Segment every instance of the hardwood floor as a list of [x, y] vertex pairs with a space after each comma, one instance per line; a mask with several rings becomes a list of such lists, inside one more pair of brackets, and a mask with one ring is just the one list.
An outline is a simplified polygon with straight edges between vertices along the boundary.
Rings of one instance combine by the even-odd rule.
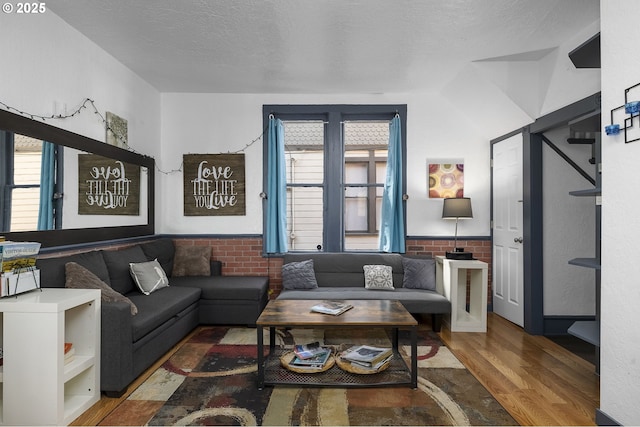
[[[444, 328], [440, 335], [447, 346], [469, 370], [491, 393], [514, 418], [520, 425], [595, 425], [595, 411], [599, 404], [599, 380], [593, 365], [544, 337], [528, 335], [520, 328], [494, 314], [488, 313], [488, 333], [452, 333]], [[173, 353], [180, 347], [180, 343], [132, 384], [121, 398], [104, 398], [70, 425], [96, 426]]]
[[488, 314], [488, 330], [487, 334], [471, 333], [452, 333], [444, 328], [440, 335], [447, 346], [456, 356], [521, 425], [595, 425], [595, 411], [599, 404], [599, 377], [595, 372], [594, 365], [577, 356], [545, 337], [528, 335], [519, 327], [492, 313]]

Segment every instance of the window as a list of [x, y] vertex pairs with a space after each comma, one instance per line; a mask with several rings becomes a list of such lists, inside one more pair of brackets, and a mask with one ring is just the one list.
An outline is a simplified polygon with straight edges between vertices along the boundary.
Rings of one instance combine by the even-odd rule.
[[287, 185], [287, 231], [290, 251], [322, 251], [378, 250], [381, 202], [386, 171], [387, 150], [389, 139], [389, 122], [397, 112], [404, 120], [407, 106], [264, 106], [265, 127], [270, 113], [283, 121]]
[[0, 224], [3, 230], [9, 232], [38, 230], [38, 217], [40, 201], [40, 179], [43, 141], [7, 131], [0, 131], [0, 151], [2, 155], [0, 162]]

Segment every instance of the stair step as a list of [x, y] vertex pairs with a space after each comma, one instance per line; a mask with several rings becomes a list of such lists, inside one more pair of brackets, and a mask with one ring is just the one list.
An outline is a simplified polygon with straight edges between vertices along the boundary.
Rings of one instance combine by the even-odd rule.
[[570, 144], [594, 144], [595, 142], [595, 138], [567, 138], [567, 142]]

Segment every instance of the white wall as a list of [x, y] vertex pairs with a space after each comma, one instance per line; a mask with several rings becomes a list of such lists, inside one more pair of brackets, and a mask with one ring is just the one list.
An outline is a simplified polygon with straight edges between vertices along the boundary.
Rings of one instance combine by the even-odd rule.
[[[460, 223], [459, 235], [489, 236], [489, 143], [467, 122], [457, 117], [452, 104], [437, 94], [352, 95], [272, 95], [242, 94], [176, 94], [164, 93], [162, 97], [162, 159], [159, 163], [160, 169], [166, 172], [179, 169], [184, 153], [219, 153], [241, 149], [263, 132], [262, 104], [407, 104], [407, 169], [409, 202], [407, 202], [408, 235], [451, 236], [453, 232], [452, 223], [441, 219], [442, 199], [429, 199], [427, 193], [427, 159], [461, 157], [465, 162], [465, 195], [472, 198], [474, 218]], [[158, 180], [163, 196], [159, 206], [158, 233], [262, 234], [262, 207], [259, 195], [262, 190], [262, 140], [245, 150], [247, 216], [184, 217], [182, 202], [182, 171], [158, 174]]]
[[[3, 35], [0, 39], [0, 51], [2, 55], [2, 66], [0, 70], [0, 101], [16, 109], [43, 116], [64, 114], [64, 105], [69, 113], [78, 108], [86, 97], [92, 99], [103, 117], [108, 110], [128, 120], [129, 145], [135, 151], [158, 158], [160, 154], [160, 94], [151, 86], [54, 14], [48, 10], [47, 13], [30, 15], [2, 14], [0, 22]], [[65, 228], [89, 226], [135, 224], [146, 223], [146, 214], [134, 217], [124, 216], [77, 216], [77, 167], [68, 162], [67, 169], [70, 174], [65, 180], [65, 192], [63, 220]], [[47, 119], [45, 123], [101, 141], [105, 141], [105, 128], [102, 120], [89, 104], [80, 115], [67, 119]], [[146, 209], [143, 200], [141, 209]]]
[[[602, 287], [600, 410], [623, 425], [640, 425], [640, 406], [637, 401], [640, 391], [640, 312], [638, 305], [640, 301], [640, 265], [634, 257], [640, 238], [640, 202], [637, 196], [637, 190], [640, 186], [640, 141], [625, 145], [623, 135], [607, 136], [603, 134], [602, 149], [603, 162], [602, 185]], [[638, 36], [633, 33], [640, 15], [640, 2], [627, 0], [601, 0], [602, 104], [603, 126], [609, 125], [609, 110], [624, 104], [624, 89], [640, 82], [640, 51], [638, 47]], [[638, 87], [629, 94], [633, 100], [640, 100], [640, 91]]]

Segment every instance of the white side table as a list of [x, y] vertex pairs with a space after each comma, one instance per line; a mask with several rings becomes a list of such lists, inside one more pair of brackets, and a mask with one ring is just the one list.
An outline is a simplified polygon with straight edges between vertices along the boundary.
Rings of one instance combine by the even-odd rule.
[[[0, 299], [0, 323], [2, 327], [0, 342], [3, 349], [4, 357], [0, 379], [2, 387], [2, 423], [6, 425], [67, 425], [100, 399], [100, 325], [101, 295], [100, 290], [68, 289], [51, 288], [33, 291], [15, 296]], [[73, 360], [65, 365], [64, 358], [64, 342], [71, 342], [75, 351]]]
[[[488, 281], [488, 263], [476, 260], [453, 260], [440, 256], [436, 256], [436, 278], [438, 287], [450, 301], [452, 306], [451, 314], [444, 316], [444, 321], [449, 327], [452, 332], [487, 332], [487, 303]], [[467, 299], [467, 287], [469, 287], [469, 308], [466, 307]]]

